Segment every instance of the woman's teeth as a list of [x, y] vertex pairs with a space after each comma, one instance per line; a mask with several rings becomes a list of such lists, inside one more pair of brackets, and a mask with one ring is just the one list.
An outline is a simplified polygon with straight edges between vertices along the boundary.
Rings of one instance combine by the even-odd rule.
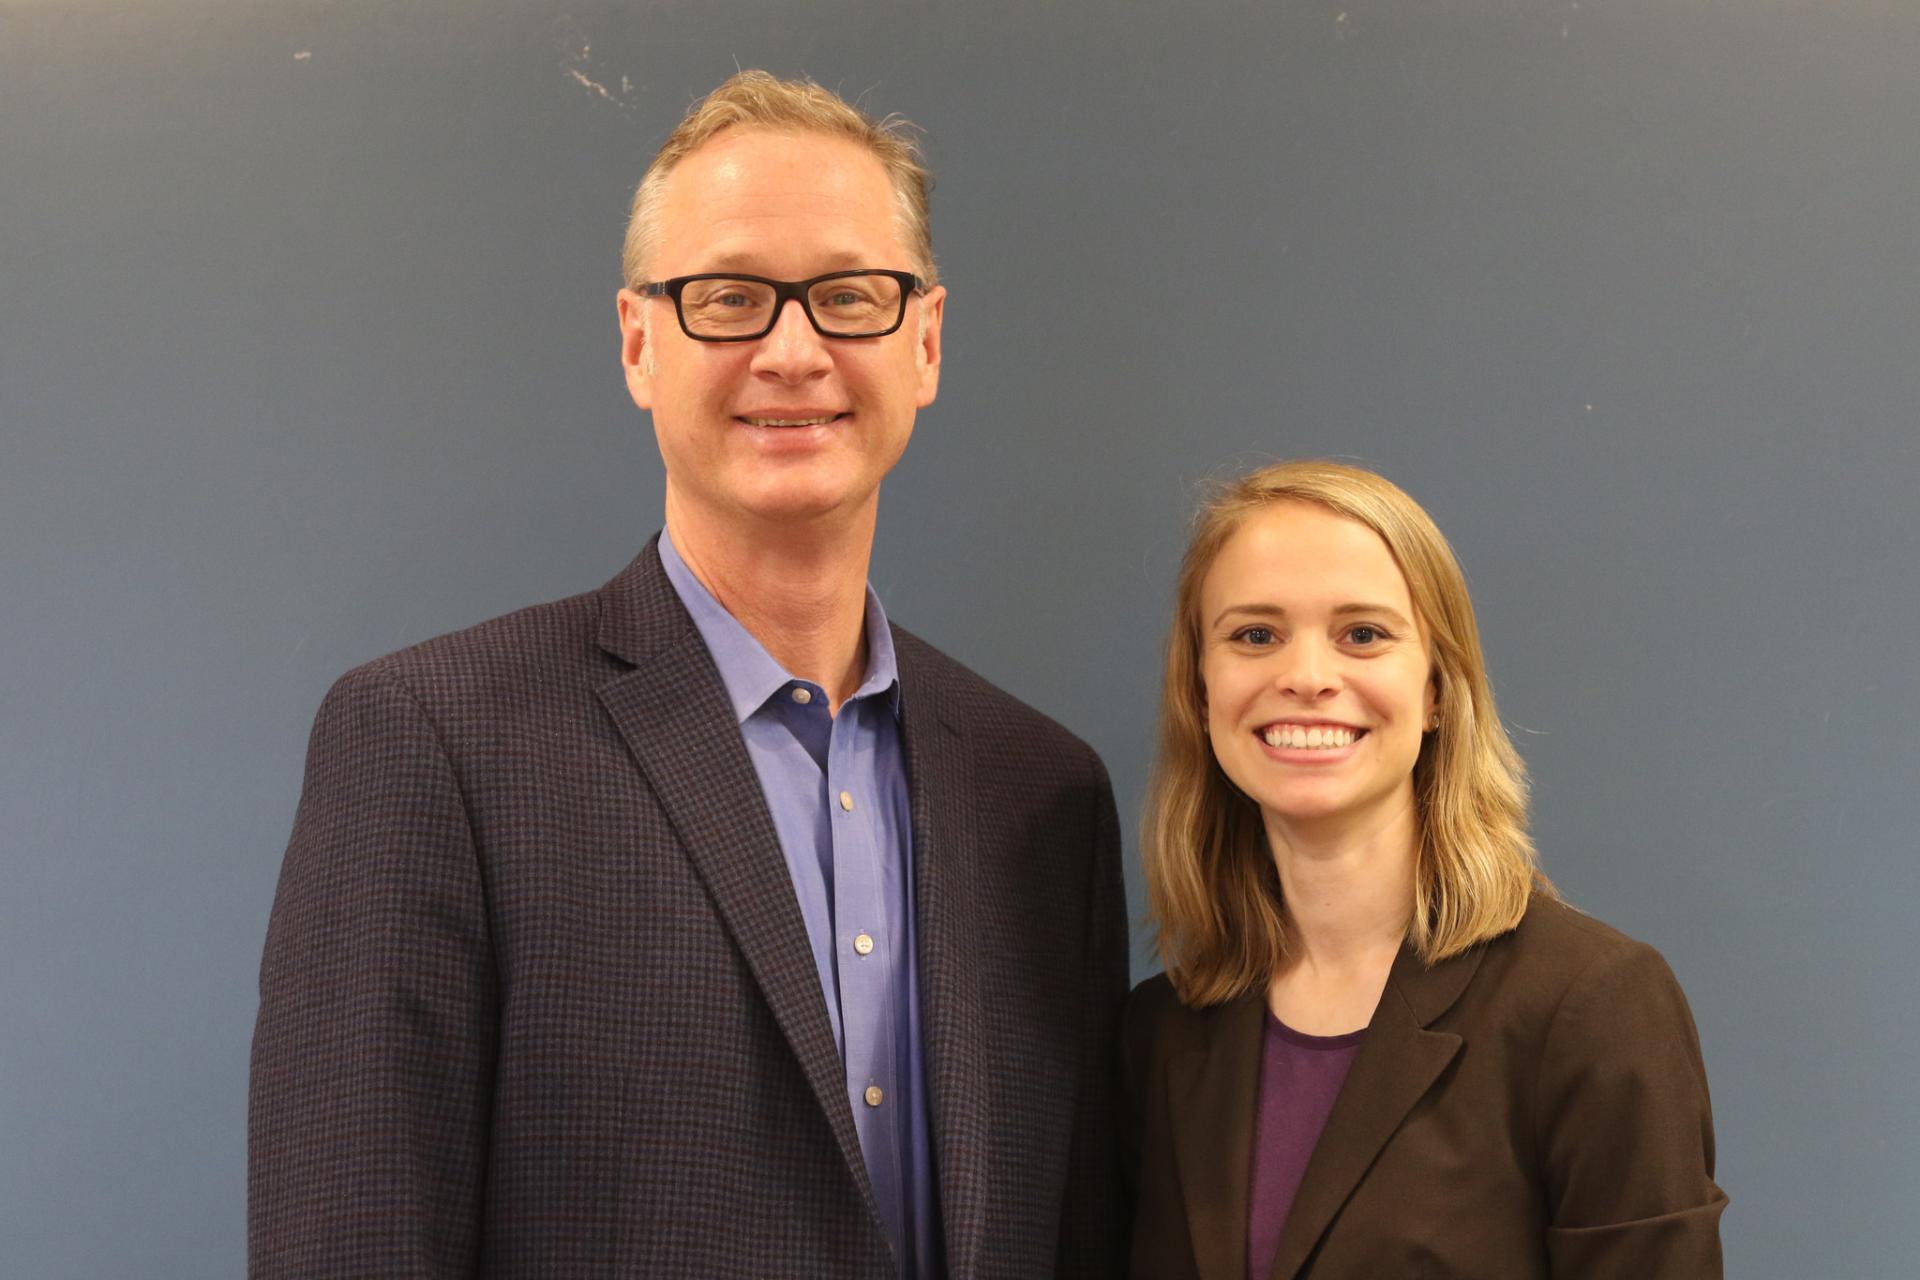
[[1262, 736], [1268, 746], [1279, 748], [1335, 749], [1352, 745], [1358, 735], [1353, 729], [1332, 726], [1305, 728], [1298, 726], [1276, 726], [1266, 728]]

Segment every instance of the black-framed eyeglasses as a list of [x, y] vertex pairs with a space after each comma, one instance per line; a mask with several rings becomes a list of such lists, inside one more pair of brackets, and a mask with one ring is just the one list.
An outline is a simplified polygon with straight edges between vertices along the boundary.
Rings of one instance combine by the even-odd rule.
[[873, 338], [893, 334], [903, 323], [908, 296], [926, 291], [926, 283], [910, 272], [879, 269], [858, 269], [833, 272], [800, 281], [781, 281], [752, 275], [703, 273], [642, 284], [637, 291], [645, 296], [672, 298], [680, 325], [689, 338], [707, 342], [736, 342], [756, 340], [771, 332], [788, 300], [797, 300], [817, 333], [829, 338]]

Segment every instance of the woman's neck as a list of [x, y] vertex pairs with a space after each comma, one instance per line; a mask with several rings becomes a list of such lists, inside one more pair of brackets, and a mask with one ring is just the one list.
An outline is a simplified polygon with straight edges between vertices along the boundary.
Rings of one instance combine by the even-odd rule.
[[1299, 823], [1267, 815], [1266, 828], [1281, 887], [1292, 947], [1269, 984], [1269, 1005], [1281, 1020], [1308, 1034], [1336, 1034], [1365, 1026], [1405, 936], [1412, 906], [1419, 825], [1410, 793], [1403, 804], [1390, 808], [1370, 823]]

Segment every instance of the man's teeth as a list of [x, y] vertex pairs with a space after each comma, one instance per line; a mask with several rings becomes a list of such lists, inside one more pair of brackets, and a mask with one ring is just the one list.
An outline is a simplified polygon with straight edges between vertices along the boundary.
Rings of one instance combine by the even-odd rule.
[[758, 427], [794, 427], [822, 425], [832, 422], [838, 415], [829, 414], [815, 417], [801, 418], [761, 418], [747, 417], [743, 419], [749, 424]]
[[1262, 736], [1267, 745], [1278, 748], [1305, 748], [1334, 749], [1351, 745], [1358, 737], [1353, 729], [1332, 726], [1304, 728], [1299, 726], [1276, 726], [1268, 727]]

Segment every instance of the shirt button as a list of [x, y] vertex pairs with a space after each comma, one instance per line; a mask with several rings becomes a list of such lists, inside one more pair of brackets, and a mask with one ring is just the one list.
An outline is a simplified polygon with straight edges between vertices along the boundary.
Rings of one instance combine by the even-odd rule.
[[851, 812], [854, 807], [854, 797], [850, 791], [843, 790], [839, 793], [838, 802], [843, 811]]
[[864, 1101], [870, 1108], [877, 1108], [882, 1104], [884, 1097], [882, 1089], [876, 1085], [868, 1085], [864, 1093]]
[[795, 686], [791, 691], [791, 698], [796, 703], [804, 705], [809, 703], [812, 699], [812, 693], [808, 688]]
[[853, 947], [857, 954], [864, 956], [870, 954], [874, 948], [874, 942], [870, 935], [863, 932], [856, 935], [853, 940]]

